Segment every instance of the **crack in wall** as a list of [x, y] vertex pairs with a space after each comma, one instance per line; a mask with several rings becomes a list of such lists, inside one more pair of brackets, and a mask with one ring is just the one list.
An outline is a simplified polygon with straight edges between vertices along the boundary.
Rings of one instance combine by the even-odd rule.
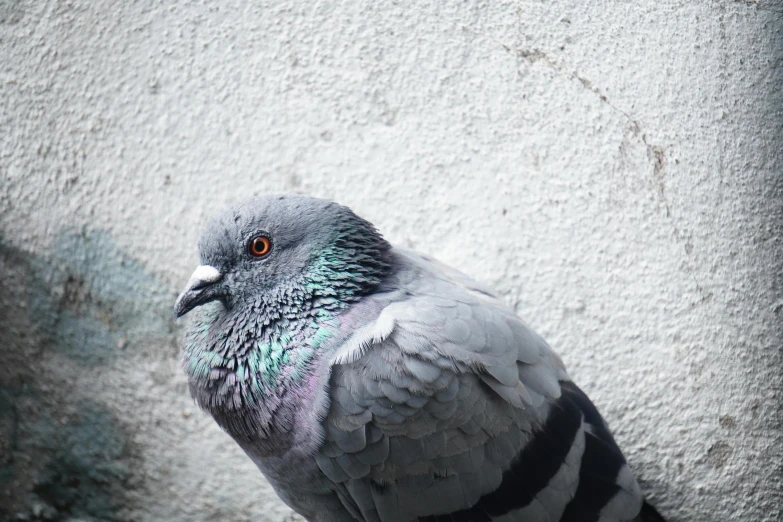
[[[673, 216], [671, 205], [665, 193], [666, 161], [665, 149], [651, 142], [643, 131], [639, 122], [626, 111], [613, 103], [588, 79], [575, 72], [568, 72], [558, 65], [543, 52], [537, 49], [531, 51], [518, 49], [513, 53], [532, 64], [541, 60], [560, 76], [569, 81], [577, 80], [585, 89], [593, 93], [604, 103], [618, 113], [624, 116], [631, 125], [633, 134], [639, 137], [646, 150], [647, 157], [652, 167], [652, 181], [657, 189], [657, 195], [664, 207], [666, 217], [672, 229], [675, 240], [682, 245], [685, 253], [687, 270], [683, 270], [691, 279], [697, 289], [701, 299], [691, 305], [693, 306], [705, 302], [712, 298], [713, 294], [706, 292], [693, 273], [693, 268], [688, 261], [694, 247], [688, 239], [687, 234], [677, 224]], [[507, 51], [512, 52], [509, 47], [504, 45]]]
[[651, 142], [637, 121], [630, 113], [614, 104], [588, 79], [574, 71], [570, 72], [550, 58], [545, 52], [537, 48], [527, 49], [513, 47], [489, 35], [479, 33], [464, 25], [463, 29], [475, 35], [489, 38], [504, 49], [508, 53], [517, 58], [517, 63], [522, 60], [530, 64], [542, 62], [562, 78], [571, 82], [575, 80], [585, 89], [593, 93], [604, 103], [617, 113], [622, 115], [630, 123], [633, 134], [638, 136], [645, 148], [647, 156], [652, 168], [651, 180], [657, 189], [656, 195], [663, 205], [666, 217], [672, 229], [674, 239], [683, 246], [686, 267], [683, 271], [690, 277], [701, 297], [698, 301], [691, 303], [692, 307], [710, 300], [713, 296], [713, 292], [706, 292], [693, 273], [693, 267], [689, 261], [694, 247], [688, 238], [688, 233], [683, 231], [677, 224], [673, 216], [671, 204], [665, 193], [666, 161], [666, 156], [664, 148]]

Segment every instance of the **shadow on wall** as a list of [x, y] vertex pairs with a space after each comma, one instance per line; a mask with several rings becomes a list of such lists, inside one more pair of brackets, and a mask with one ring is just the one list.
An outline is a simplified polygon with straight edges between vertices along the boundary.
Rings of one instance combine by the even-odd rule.
[[[136, 478], [133, 473], [141, 456], [134, 444], [131, 429], [137, 421], [119, 415], [107, 396], [96, 392], [93, 380], [108, 371], [121, 358], [133, 358], [145, 355], [126, 348], [171, 342], [176, 334], [171, 313], [171, 290], [140, 264], [116, 247], [107, 233], [65, 231], [44, 255], [36, 255], [8, 244], [0, 234], [0, 329], [0, 462], [0, 519], [25, 520], [61, 520], [72, 519], [123, 520], [123, 512], [129, 508]], [[118, 393], [133, 394], [134, 390], [112, 382]]]

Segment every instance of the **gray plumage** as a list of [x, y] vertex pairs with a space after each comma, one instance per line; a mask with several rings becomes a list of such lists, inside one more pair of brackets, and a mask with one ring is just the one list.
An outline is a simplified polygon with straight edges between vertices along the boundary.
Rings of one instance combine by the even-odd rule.
[[601, 417], [584, 394], [571, 381], [561, 361], [549, 346], [487, 289], [461, 273], [423, 255], [390, 246], [370, 224], [338, 204], [301, 196], [274, 196], [253, 200], [224, 211], [207, 226], [200, 243], [201, 264], [175, 306], [178, 317], [204, 304], [186, 334], [184, 364], [195, 400], [231, 435], [265, 475], [283, 500], [311, 521], [412, 521], [416, 520], [554, 522], [663, 521], [643, 499], [637, 483]]

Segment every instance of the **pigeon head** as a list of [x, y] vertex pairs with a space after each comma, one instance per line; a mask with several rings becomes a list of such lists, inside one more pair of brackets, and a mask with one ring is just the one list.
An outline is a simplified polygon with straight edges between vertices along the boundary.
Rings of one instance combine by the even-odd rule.
[[199, 242], [200, 266], [196, 269], [175, 305], [175, 315], [179, 318], [199, 305], [218, 300], [228, 309], [252, 310], [261, 315], [281, 315], [308, 308], [317, 302], [340, 306], [358, 298], [377, 286], [389, 268], [389, 245], [370, 223], [357, 216], [348, 208], [326, 200], [294, 195], [259, 197], [227, 208], [207, 223]]

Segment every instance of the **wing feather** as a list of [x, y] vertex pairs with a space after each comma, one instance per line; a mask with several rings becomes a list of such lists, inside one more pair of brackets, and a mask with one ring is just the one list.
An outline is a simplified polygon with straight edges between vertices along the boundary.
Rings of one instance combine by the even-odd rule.
[[[578, 492], [579, 481], [586, 479], [583, 465], [593, 428], [606, 430], [570, 387], [564, 396], [561, 383], [570, 381], [561, 361], [548, 345], [490, 293], [465, 276], [434, 261], [401, 252], [410, 268], [406, 290], [380, 312], [376, 320], [359, 329], [332, 355], [331, 404], [324, 423], [326, 439], [316, 461], [326, 477], [335, 484], [351, 513], [360, 512], [360, 519], [385, 521], [434, 520], [491, 520], [527, 510], [535, 521], [558, 520]], [[594, 470], [628, 497], [618, 494], [603, 503], [602, 520], [633, 511], [639, 488], [631, 475], [612, 476], [613, 470]]]

